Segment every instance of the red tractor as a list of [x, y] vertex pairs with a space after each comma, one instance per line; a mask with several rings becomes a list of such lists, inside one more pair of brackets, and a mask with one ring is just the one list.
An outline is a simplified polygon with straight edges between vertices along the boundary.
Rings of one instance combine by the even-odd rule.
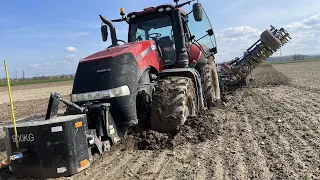
[[[193, 10], [189, 14], [180, 9], [193, 1], [180, 4], [175, 0], [176, 5], [165, 5], [147, 8], [140, 12], [132, 12], [126, 16], [121, 10], [122, 19], [110, 21], [100, 15], [103, 24], [101, 28], [103, 40], [107, 40], [109, 30], [111, 35], [112, 45], [108, 48], [89, 56], [80, 61], [75, 77], [70, 101], [63, 99], [60, 95], [55, 93], [50, 96], [46, 118], [20, 121], [16, 125], [9, 125], [5, 127], [6, 137], [6, 148], [10, 163], [9, 167], [13, 173], [23, 176], [35, 178], [48, 178], [72, 175], [88, 167], [92, 159], [92, 153], [97, 151], [101, 153], [107, 150], [125, 136], [131, 128], [139, 123], [150, 125], [152, 129], [162, 132], [176, 132], [189, 116], [196, 116], [200, 110], [211, 106], [220, 99], [220, 93], [218, 77], [214, 60], [214, 55], [217, 51], [212, 27], [200, 3], [193, 4]], [[118, 39], [112, 22], [125, 22], [129, 24], [128, 43]], [[58, 117], [59, 100], [67, 105], [65, 116]], [[120, 46], [118, 42], [125, 42]], [[14, 134], [16, 127], [18, 134]]]
[[[100, 15], [103, 24], [101, 28], [103, 41], [108, 40], [108, 32], [110, 31], [112, 45], [106, 49], [89, 56], [80, 61], [77, 69], [70, 101], [64, 99], [57, 93], [51, 94], [45, 119], [29, 119], [4, 127], [6, 134], [5, 142], [10, 170], [14, 173], [23, 176], [35, 178], [48, 178], [72, 175], [88, 167], [92, 159], [92, 154], [96, 149], [101, 153], [107, 150], [125, 136], [132, 127], [140, 123], [150, 125], [151, 129], [161, 132], [176, 132], [189, 116], [197, 116], [200, 110], [211, 106], [220, 100], [220, 92], [219, 81], [214, 56], [217, 52], [216, 42], [211, 24], [200, 3], [194, 3], [191, 12], [187, 13], [180, 8], [191, 3], [191, 1], [180, 4], [175, 0], [176, 5], [161, 5], [157, 7], [149, 7], [140, 12], [132, 12], [126, 16], [122, 8], [121, 11], [122, 18], [110, 21]], [[290, 39], [289, 35], [282, 27], [279, 31], [273, 27], [261, 34], [261, 39], [249, 48], [245, 56], [236, 59], [227, 65], [219, 72], [222, 86], [245, 79], [252, 69], [262, 62]], [[115, 28], [112, 22], [125, 22], [129, 24], [128, 43], [117, 38]], [[58, 117], [59, 100], [68, 106], [65, 115]], [[118, 41], [124, 43], [119, 45]]]
[[[101, 103], [111, 103], [110, 112], [118, 127], [123, 130], [136, 124], [140, 121], [150, 121], [152, 129], [162, 132], [173, 132], [184, 123], [188, 116], [196, 116], [199, 110], [212, 105], [220, 99], [219, 81], [214, 60], [214, 55], [217, 51], [216, 43], [213, 30], [206, 14], [200, 3], [194, 3], [192, 12], [187, 13], [180, 8], [191, 3], [191, 1], [180, 4], [175, 0], [176, 5], [161, 5], [157, 7], [149, 7], [140, 12], [133, 12], [125, 16], [124, 10], [120, 9], [123, 18], [111, 21], [100, 15], [103, 24], [101, 28], [103, 41], [108, 40], [108, 28], [110, 30], [112, 45], [108, 48], [85, 58], [79, 63], [72, 91], [72, 102], [81, 106], [91, 101]], [[112, 22], [126, 22], [129, 26], [128, 43], [117, 39], [116, 31]], [[109, 91], [106, 96], [95, 96], [96, 92]], [[121, 46], [117, 42], [122, 42]]]

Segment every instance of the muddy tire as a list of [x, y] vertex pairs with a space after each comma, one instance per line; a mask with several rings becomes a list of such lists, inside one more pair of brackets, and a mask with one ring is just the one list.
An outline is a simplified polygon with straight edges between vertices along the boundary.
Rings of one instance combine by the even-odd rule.
[[282, 46], [282, 42], [274, 36], [273, 35], [271, 31], [269, 30], [267, 30], [263, 32], [260, 36], [262, 42], [265, 46], [270, 48], [274, 51], [276, 51]]
[[220, 88], [218, 78], [218, 76], [215, 63], [213, 59], [209, 59], [208, 63], [203, 67], [202, 84], [203, 92], [207, 106], [210, 107], [214, 106], [217, 101], [220, 101]]
[[181, 125], [183, 125], [189, 116], [195, 116], [197, 111], [197, 103], [196, 92], [193, 81], [189, 78], [185, 77], [168, 77], [159, 81], [155, 88], [155, 92], [153, 94], [153, 101], [151, 107], [151, 129], [159, 132], [168, 133], [173, 133], [177, 131]]

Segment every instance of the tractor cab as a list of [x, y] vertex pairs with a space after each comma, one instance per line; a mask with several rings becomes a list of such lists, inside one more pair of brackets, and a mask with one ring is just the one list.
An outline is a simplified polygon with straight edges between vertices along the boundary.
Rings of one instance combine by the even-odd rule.
[[163, 60], [163, 63], [167, 66], [174, 65], [176, 62], [176, 49], [175, 44], [174, 29], [173, 25], [174, 17], [172, 14], [172, 11], [175, 7], [171, 5], [162, 5], [157, 7], [150, 7], [145, 9], [141, 12], [133, 12], [128, 15], [128, 22], [129, 26], [128, 41], [131, 42], [150, 40], [155, 41], [158, 49]]
[[[131, 42], [150, 40], [152, 40], [156, 42], [158, 50], [161, 52], [162, 59], [164, 60], [164, 64], [167, 65], [175, 64], [176, 60], [176, 54], [173, 28], [172, 25], [171, 15], [170, 11], [174, 8], [171, 5], [166, 7], [148, 8], [142, 12], [138, 13], [130, 13], [128, 17], [129, 17], [129, 26], [128, 41]], [[150, 11], [154, 11], [154, 12], [150, 14]], [[143, 15], [147, 13], [151, 15]]]
[[[129, 26], [128, 37], [128, 42], [137, 42], [149, 40], [153, 40], [156, 44], [158, 50], [166, 68], [177, 67], [185, 68], [193, 65], [194, 61], [199, 61], [201, 58], [204, 59], [214, 55], [217, 51], [216, 42], [211, 24], [208, 17], [200, 3], [194, 3], [191, 13], [187, 13], [180, 8], [191, 3], [193, 1], [189, 1], [178, 5], [178, 0], [175, 0], [176, 5], [162, 5], [155, 7], [149, 7], [139, 12], [131, 12], [126, 16], [122, 7], [120, 13], [123, 17], [120, 19], [112, 20], [112, 22], [127, 22]], [[102, 28], [102, 34], [104, 38], [105, 36], [107, 28], [105, 24]], [[112, 45], [117, 47], [117, 39], [112, 41], [116, 43]], [[105, 21], [102, 17], [102, 21], [105, 22]]]

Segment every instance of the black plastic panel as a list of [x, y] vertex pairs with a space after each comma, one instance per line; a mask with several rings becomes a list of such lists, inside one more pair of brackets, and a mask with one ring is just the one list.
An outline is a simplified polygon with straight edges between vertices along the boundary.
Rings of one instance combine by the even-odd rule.
[[[127, 53], [115, 57], [99, 60], [84, 62], [79, 63], [76, 74], [73, 86], [72, 94], [76, 94], [110, 89], [126, 85], [130, 88], [132, 84], [135, 84], [138, 78], [138, 73], [139, 71], [137, 63], [132, 53]], [[134, 90], [133, 88], [129, 90]]]

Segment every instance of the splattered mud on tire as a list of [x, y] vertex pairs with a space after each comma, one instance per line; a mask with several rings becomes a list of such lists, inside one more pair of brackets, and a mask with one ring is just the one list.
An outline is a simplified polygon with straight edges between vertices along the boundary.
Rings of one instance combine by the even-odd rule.
[[179, 126], [183, 125], [188, 117], [196, 114], [197, 99], [194, 84], [190, 78], [186, 77], [167, 77], [167, 78], [159, 80], [152, 98], [153, 100], [151, 107], [151, 129], [161, 132], [172, 133], [176, 132]]
[[208, 61], [208, 62], [203, 68], [202, 84], [202, 88], [205, 100], [208, 107], [211, 107], [221, 100], [219, 83], [218, 76], [216, 68], [215, 60], [212, 58], [211, 57]]

